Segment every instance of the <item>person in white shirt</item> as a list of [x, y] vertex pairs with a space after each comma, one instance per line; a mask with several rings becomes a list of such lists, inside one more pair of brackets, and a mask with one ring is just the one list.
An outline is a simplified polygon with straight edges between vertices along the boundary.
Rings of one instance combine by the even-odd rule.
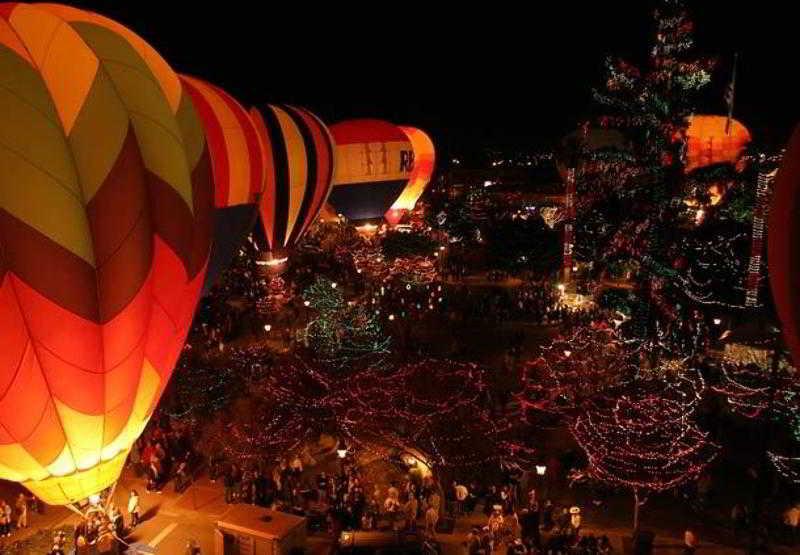
[[461, 483], [456, 483], [454, 488], [455, 504], [454, 512], [455, 516], [461, 516], [464, 512], [464, 505], [467, 498], [469, 494], [469, 492], [465, 485]]
[[135, 490], [131, 490], [129, 497], [128, 504], [128, 510], [130, 518], [131, 526], [131, 530], [139, 524], [140, 513], [139, 498], [138, 494]]

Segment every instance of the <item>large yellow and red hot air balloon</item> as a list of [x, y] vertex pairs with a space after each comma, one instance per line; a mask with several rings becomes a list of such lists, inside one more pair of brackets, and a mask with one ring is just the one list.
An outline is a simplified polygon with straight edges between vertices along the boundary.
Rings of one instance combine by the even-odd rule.
[[774, 304], [782, 325], [783, 336], [792, 354], [795, 367], [800, 363], [800, 216], [800, 147], [800, 124], [793, 132], [775, 180], [768, 221], [767, 231], [769, 278]]
[[259, 140], [255, 126], [247, 111], [232, 97], [220, 88], [193, 77], [182, 75], [180, 78], [202, 121], [211, 158], [215, 192], [214, 236], [210, 261], [203, 290], [204, 295], [208, 292], [220, 275], [228, 266], [252, 229], [257, 217], [257, 205], [263, 188], [265, 168]]
[[335, 166], [333, 141], [327, 127], [313, 113], [301, 108], [283, 105], [268, 105], [260, 109], [251, 109], [251, 115], [257, 129], [266, 170], [264, 191], [259, 204], [260, 227], [268, 252], [268, 263], [279, 266], [316, 218], [328, 198]]
[[330, 196], [330, 202], [337, 212], [354, 221], [380, 220], [398, 197], [408, 181], [414, 168], [414, 152], [408, 136], [396, 125], [378, 119], [356, 119], [338, 123], [330, 127], [336, 146], [336, 171], [334, 175], [334, 186]]
[[0, 4], [0, 478], [20, 482], [48, 504], [68, 504], [95, 494], [116, 482], [130, 448], [152, 414], [182, 348], [202, 286], [210, 248], [213, 203], [210, 162], [201, 123], [176, 74], [152, 48], [125, 27], [95, 14], [62, 5]]
[[389, 224], [396, 225], [408, 213], [412, 211], [432, 177], [435, 165], [435, 151], [433, 142], [425, 132], [417, 128], [400, 126], [400, 128], [410, 140], [413, 152], [413, 169], [409, 180], [399, 197], [385, 214], [385, 218]]

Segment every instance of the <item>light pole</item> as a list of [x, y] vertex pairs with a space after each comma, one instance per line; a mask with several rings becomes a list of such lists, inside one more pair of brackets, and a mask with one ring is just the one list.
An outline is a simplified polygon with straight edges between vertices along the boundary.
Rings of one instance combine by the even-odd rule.
[[537, 464], [535, 467], [537, 478], [537, 483], [541, 492], [541, 496], [540, 496], [543, 501], [546, 500], [547, 487], [546, 476], [547, 467], [546, 464]]
[[345, 445], [340, 445], [336, 450], [337, 456], [340, 462], [340, 471], [341, 475], [345, 475], [345, 470], [344, 463], [347, 456], [348, 451]]

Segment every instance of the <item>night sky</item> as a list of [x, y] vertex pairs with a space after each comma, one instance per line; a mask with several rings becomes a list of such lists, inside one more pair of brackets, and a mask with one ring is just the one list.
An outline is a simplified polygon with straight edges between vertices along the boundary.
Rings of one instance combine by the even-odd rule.
[[[645, 56], [654, 0], [608, 0], [507, 3], [478, 3], [479, 9], [464, 3], [445, 8], [431, 8], [431, 3], [370, 2], [347, 7], [341, 0], [321, 8], [321, 2], [270, 2], [253, 9], [254, 2], [230, 1], [213, 3], [161, 1], [75, 3], [121, 21], [146, 38], [179, 71], [196, 75], [218, 84], [245, 103], [286, 102], [307, 106], [329, 123], [352, 117], [379, 117], [428, 129], [444, 154], [485, 147], [548, 148], [590, 108], [590, 89], [601, 82], [603, 57], [617, 53], [634, 60]], [[797, 86], [793, 84], [797, 56], [795, 21], [788, 1], [766, 0], [745, 3], [722, 0], [696, 0], [690, 4], [697, 26], [697, 40], [702, 51], [719, 56], [719, 64], [703, 109], [712, 113], [724, 113], [722, 94], [729, 75], [733, 51], [741, 53], [735, 115], [753, 130], [757, 141], [781, 145], [800, 116]]]

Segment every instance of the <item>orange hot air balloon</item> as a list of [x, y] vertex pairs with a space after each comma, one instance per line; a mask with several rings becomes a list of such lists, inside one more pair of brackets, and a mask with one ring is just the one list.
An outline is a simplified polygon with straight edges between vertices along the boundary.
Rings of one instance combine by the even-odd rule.
[[260, 144], [255, 126], [247, 111], [232, 97], [220, 88], [193, 77], [182, 75], [180, 78], [201, 119], [209, 147], [213, 171], [215, 192], [214, 240], [203, 292], [207, 293], [221, 274], [229, 265], [256, 221], [258, 202], [263, 188], [265, 168]]
[[146, 425], [171, 374], [189, 328], [203, 282], [210, 249], [213, 202], [210, 161], [199, 119], [176, 74], [151, 47], [131, 31], [104, 17], [65, 5], [0, 3], [0, 478], [20, 482], [48, 504], [70, 504], [102, 491], [117, 480], [131, 446]]
[[735, 120], [731, 120], [730, 127], [726, 132], [727, 116], [711, 115], [695, 115], [690, 118], [689, 125], [686, 132], [687, 142], [686, 165], [685, 171], [690, 172], [698, 168], [723, 163], [728, 163], [734, 166], [738, 166], [744, 150], [751, 140], [751, 134], [744, 125]]
[[333, 141], [327, 127], [313, 113], [301, 108], [283, 105], [268, 105], [260, 109], [251, 109], [250, 113], [257, 129], [266, 170], [264, 192], [259, 203], [260, 225], [259, 231], [268, 251], [268, 264], [278, 266], [285, 261], [289, 251], [297, 244], [325, 204], [331, 189], [332, 177], [335, 170]]
[[768, 220], [767, 236], [769, 279], [775, 307], [781, 322], [786, 343], [792, 354], [795, 366], [800, 365], [800, 216], [800, 137], [800, 125], [798, 125], [792, 135], [775, 179]]
[[333, 189], [330, 195], [330, 202], [337, 212], [354, 221], [380, 220], [398, 197], [408, 181], [414, 168], [414, 152], [408, 136], [396, 125], [378, 119], [354, 119], [331, 125], [330, 130], [336, 144], [336, 157], [337, 163]]
[[433, 143], [429, 136], [422, 130], [412, 127], [404, 127], [399, 127], [408, 137], [411, 143], [414, 159], [413, 169], [409, 180], [399, 197], [385, 214], [385, 219], [392, 225], [399, 223], [403, 216], [412, 210], [421, 196], [432, 177], [435, 165], [435, 151]]
[[[742, 157], [745, 149], [751, 140], [750, 134], [746, 127], [739, 122], [732, 119], [728, 128], [727, 116], [703, 115], [695, 115], [690, 118], [686, 134], [687, 143], [685, 172], [702, 179], [702, 172], [718, 170], [720, 166], [728, 166], [738, 173], [743, 170]], [[706, 190], [710, 204], [715, 205], [721, 201], [733, 183], [733, 176], [727, 178], [717, 177], [708, 183]], [[688, 199], [684, 202], [690, 207], [698, 204], [695, 199]]]

